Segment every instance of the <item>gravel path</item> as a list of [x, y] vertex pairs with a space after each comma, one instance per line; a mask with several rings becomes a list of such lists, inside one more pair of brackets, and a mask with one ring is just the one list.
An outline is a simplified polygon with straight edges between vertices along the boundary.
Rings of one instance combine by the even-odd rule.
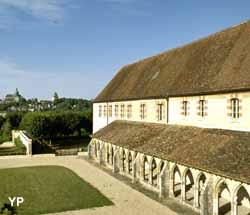
[[7, 168], [27, 166], [46, 165], [58, 165], [63, 166], [69, 168], [75, 172], [86, 181], [88, 182], [98, 189], [107, 197], [114, 203], [114, 206], [110, 206], [99, 208], [86, 209], [82, 210], [75, 211], [71, 211], [59, 213], [53, 213], [53, 215], [164, 215], [177, 215], [177, 214], [165, 206], [153, 200], [141, 193], [137, 191], [101, 170], [82, 159], [78, 159], [77, 157], [73, 156], [66, 157], [35, 157], [19, 159], [7, 159], [0, 162], [0, 168]]

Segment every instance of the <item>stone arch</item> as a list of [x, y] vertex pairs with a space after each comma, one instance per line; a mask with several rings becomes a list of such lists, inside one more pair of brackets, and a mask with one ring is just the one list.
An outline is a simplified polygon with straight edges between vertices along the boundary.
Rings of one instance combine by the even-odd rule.
[[180, 197], [181, 195], [181, 183], [182, 185], [181, 181], [182, 183], [181, 177], [181, 173], [179, 167], [177, 165], [173, 165], [175, 166], [173, 167], [171, 172], [173, 179], [173, 193], [174, 197]]
[[194, 191], [196, 192], [195, 195], [196, 197], [197, 195], [197, 203], [195, 204], [197, 208], [198, 206], [198, 209], [201, 205], [201, 194], [202, 190], [205, 185], [207, 179], [206, 175], [202, 172], [200, 172], [197, 177], [196, 179], [195, 186], [196, 190]]
[[184, 191], [185, 192], [184, 195], [184, 200], [188, 201], [189, 203], [193, 204], [194, 198], [194, 187], [195, 183], [194, 182], [194, 178], [192, 173], [190, 169], [188, 167], [183, 173], [183, 180], [185, 188]]
[[99, 145], [98, 141], [95, 141], [94, 144], [94, 154], [97, 159], [98, 153], [98, 143]]
[[107, 163], [110, 163], [110, 148], [109, 144], [106, 144], [106, 159]]
[[163, 160], [160, 160], [160, 161], [158, 165], [158, 169], [159, 175], [161, 173], [164, 167], [165, 163]]
[[152, 185], [157, 186], [157, 183], [158, 171], [156, 159], [153, 157], [150, 164], [150, 168], [151, 174], [150, 173]]
[[133, 167], [133, 160], [132, 153], [130, 150], [128, 153], [128, 157], [127, 161], [128, 165], [127, 163], [128, 167], [128, 172], [131, 176], [132, 175]]
[[237, 215], [246, 215], [250, 214], [250, 195], [246, 188], [241, 184], [237, 186], [233, 193], [233, 200], [235, 200], [236, 214]]
[[114, 161], [114, 146], [111, 145], [111, 150], [110, 155], [111, 159], [110, 157], [111, 165], [113, 165]]
[[231, 212], [231, 193], [229, 187], [226, 182], [226, 181], [222, 179], [218, 182], [216, 187], [215, 190], [216, 197], [218, 201], [218, 213], [219, 215], [223, 215], [230, 214]]
[[142, 162], [143, 168], [143, 180], [148, 181], [149, 179], [149, 164], [147, 156], [143, 156]]
[[126, 153], [125, 149], [122, 148], [121, 155], [122, 169], [122, 171], [126, 171]]

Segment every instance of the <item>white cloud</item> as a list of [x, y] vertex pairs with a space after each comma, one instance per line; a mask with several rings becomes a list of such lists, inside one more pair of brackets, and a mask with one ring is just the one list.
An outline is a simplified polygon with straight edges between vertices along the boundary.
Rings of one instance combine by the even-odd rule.
[[34, 18], [46, 20], [49, 22], [54, 23], [58, 23], [62, 22], [65, 16], [65, 7], [71, 2], [68, 0], [0, 0], [0, 28], [8, 28], [8, 27], [13, 25], [20, 21], [21, 20], [17, 19], [17, 14], [13, 11], [18, 10], [24, 13], [24, 14], [32, 16]]
[[34, 97], [43, 98], [47, 99], [51, 97], [55, 91], [59, 93], [60, 96], [71, 97], [76, 97], [87, 98], [94, 97], [98, 89], [94, 89], [93, 84], [95, 78], [91, 74], [73, 73], [54, 73], [34, 71], [29, 71], [21, 68], [13, 62], [6, 60], [0, 60], [0, 98], [2, 98], [8, 93], [14, 92], [15, 88], [18, 88], [22, 94], [26, 97], [30, 98]]

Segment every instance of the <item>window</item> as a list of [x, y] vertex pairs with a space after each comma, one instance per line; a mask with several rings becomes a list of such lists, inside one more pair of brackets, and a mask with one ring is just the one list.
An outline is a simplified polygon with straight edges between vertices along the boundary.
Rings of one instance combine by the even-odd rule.
[[122, 103], [120, 113], [120, 117], [123, 118], [125, 117], [125, 105], [123, 104]]
[[109, 117], [112, 117], [112, 105], [109, 105], [108, 113]]
[[239, 118], [240, 114], [239, 113], [239, 108], [240, 110], [239, 105], [239, 99], [237, 98], [232, 98], [231, 101], [231, 117], [234, 118]]
[[140, 107], [140, 116], [141, 120], [145, 119], [146, 117], [146, 104], [141, 104]]
[[128, 119], [132, 118], [132, 105], [127, 105], [127, 117]]
[[115, 105], [115, 117], [118, 118], [119, 114], [118, 115], [119, 106], [117, 105]]
[[157, 103], [157, 119], [158, 121], [162, 121], [163, 119], [163, 113], [164, 107], [163, 103], [159, 103], [158, 105]]
[[182, 100], [182, 110], [181, 114], [185, 116], [189, 115], [188, 114], [188, 101], [184, 100], [183, 102]]
[[104, 105], [103, 114], [105, 118], [107, 115], [107, 107], [108, 106]]
[[102, 117], [102, 107], [103, 106], [99, 105], [99, 117]]
[[199, 100], [199, 115], [202, 117], [206, 116], [205, 115], [205, 100]]

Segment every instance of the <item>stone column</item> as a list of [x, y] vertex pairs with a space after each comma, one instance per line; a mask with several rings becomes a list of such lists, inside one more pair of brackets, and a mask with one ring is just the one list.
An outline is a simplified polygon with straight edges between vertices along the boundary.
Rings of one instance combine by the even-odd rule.
[[132, 183], [135, 183], [136, 181], [136, 169], [137, 171], [136, 166], [136, 158], [132, 163]]
[[170, 174], [169, 185], [169, 195], [170, 197], [174, 197], [175, 196], [174, 193], [174, 176], [171, 172]]
[[99, 156], [98, 157], [99, 164], [103, 164], [103, 145], [101, 145], [99, 150], [98, 153]]
[[157, 182], [158, 184], [157, 185], [159, 189], [159, 198], [163, 198], [167, 196], [167, 185], [168, 187], [167, 180], [167, 176], [168, 178], [167, 172], [168, 174], [167, 170], [166, 166], [165, 166], [162, 171], [158, 173], [157, 178], [158, 179]]
[[219, 201], [218, 194], [215, 194], [214, 198], [213, 199], [213, 215], [219, 215]]
[[144, 175], [145, 169], [143, 160], [140, 158], [139, 159], [140, 173], [140, 178], [143, 182], [144, 180]]
[[181, 200], [184, 201], [186, 200], [186, 183], [185, 176], [181, 181]]
[[234, 215], [238, 215], [238, 207], [237, 196], [233, 196], [235, 197], [232, 197], [231, 202], [231, 214]]
[[208, 195], [205, 189], [202, 189], [200, 195], [200, 214], [203, 215], [208, 215]]
[[112, 172], [115, 173], [119, 172], [119, 151], [117, 150], [114, 152], [113, 159]]
[[124, 154], [120, 153], [120, 151], [118, 152], [119, 154], [119, 162], [118, 160], [119, 164], [119, 171], [122, 172], [123, 170], [123, 155]]
[[90, 142], [88, 146], [88, 158], [91, 159], [92, 153], [92, 143]]
[[195, 208], [199, 208], [199, 186], [200, 185], [196, 184], [194, 186], [194, 206]]
[[149, 184], [151, 184], [152, 186], [153, 182], [153, 176], [152, 167], [152, 163], [151, 166], [150, 165], [148, 172], [149, 170], [149, 175], [148, 173], [149, 177], [148, 175], [149, 179], [148, 180]]

